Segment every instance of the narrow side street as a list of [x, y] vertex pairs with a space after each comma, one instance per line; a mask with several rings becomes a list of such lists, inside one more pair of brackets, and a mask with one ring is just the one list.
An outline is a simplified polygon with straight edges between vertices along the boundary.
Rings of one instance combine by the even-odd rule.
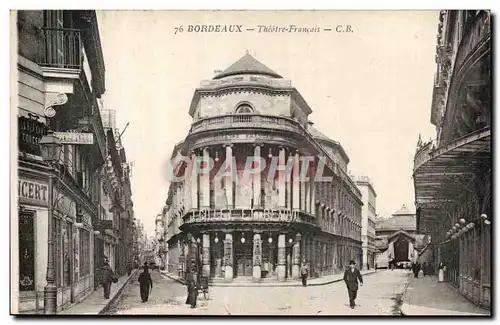
[[122, 295], [107, 313], [126, 315], [137, 314], [216, 315], [361, 315], [400, 315], [401, 296], [408, 280], [409, 272], [402, 270], [389, 271], [381, 270], [376, 273], [364, 276], [364, 286], [359, 289], [355, 310], [349, 309], [347, 293], [343, 280], [329, 285], [306, 287], [210, 287], [210, 292], [208, 300], [204, 299], [203, 294], [199, 295], [197, 308], [193, 309], [185, 305], [186, 293], [185, 287], [178, 283], [165, 277], [157, 271], [152, 272], [154, 287], [148, 303], [142, 303], [139, 296], [139, 289], [136, 281], [129, 283], [124, 290]]

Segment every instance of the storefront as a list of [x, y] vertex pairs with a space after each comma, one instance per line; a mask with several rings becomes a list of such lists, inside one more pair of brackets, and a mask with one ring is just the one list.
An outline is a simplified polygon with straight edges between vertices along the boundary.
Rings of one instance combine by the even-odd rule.
[[47, 230], [49, 187], [48, 177], [42, 171], [38, 171], [33, 170], [20, 170], [18, 181], [18, 231], [17, 235], [18, 239], [18, 252], [19, 272], [14, 275], [18, 277], [19, 299], [19, 308], [20, 312], [31, 313], [36, 313], [37, 310], [43, 308], [43, 291], [46, 281], [45, 281], [47, 262]]

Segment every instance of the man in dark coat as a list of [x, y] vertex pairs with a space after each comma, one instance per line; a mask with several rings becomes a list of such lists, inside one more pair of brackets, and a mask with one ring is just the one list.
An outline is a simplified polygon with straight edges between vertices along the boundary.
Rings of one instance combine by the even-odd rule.
[[99, 270], [99, 280], [103, 287], [103, 294], [105, 299], [109, 299], [110, 293], [111, 284], [117, 280], [117, 278], [114, 272], [111, 268], [110, 266], [107, 258], [105, 258], [103, 264]]
[[356, 262], [352, 259], [349, 263], [349, 268], [345, 271], [343, 279], [345, 282], [348, 290], [350, 306], [351, 309], [354, 309], [355, 305], [355, 300], [357, 296], [358, 286], [358, 279], [362, 287], [363, 284], [363, 280], [359, 270], [355, 266]]
[[149, 297], [150, 292], [153, 286], [153, 283], [150, 275], [149, 270], [147, 263], [145, 263], [143, 268], [143, 272], [139, 275], [138, 280], [140, 288], [140, 293], [142, 302], [147, 302]]
[[303, 261], [300, 269], [302, 284], [304, 287], [307, 286], [308, 269], [306, 264], [305, 261]]

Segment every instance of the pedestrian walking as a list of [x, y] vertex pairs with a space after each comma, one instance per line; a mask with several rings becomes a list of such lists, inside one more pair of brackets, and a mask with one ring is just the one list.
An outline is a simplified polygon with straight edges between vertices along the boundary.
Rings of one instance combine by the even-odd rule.
[[142, 302], [147, 302], [153, 287], [153, 283], [150, 275], [149, 270], [147, 263], [145, 263], [143, 267], [143, 271], [139, 276], [138, 280], [140, 289], [140, 294]]
[[426, 262], [425, 261], [422, 265], [422, 274], [424, 278], [427, 275], [428, 267]]
[[420, 264], [418, 262], [414, 262], [412, 268], [414, 275], [415, 278], [418, 278], [418, 274], [420, 270]]
[[112, 283], [114, 283], [118, 282], [118, 279], [111, 267], [110, 268], [109, 262], [107, 258], [105, 258], [102, 266], [100, 267], [99, 272], [99, 281], [102, 285], [103, 289], [103, 293], [104, 299], [109, 299], [110, 297], [110, 291]]
[[438, 268], [438, 282], [444, 282], [444, 275], [445, 267], [443, 263], [441, 262], [440, 261]]
[[350, 308], [354, 310], [355, 304], [355, 300], [357, 296], [358, 286], [358, 279], [360, 285], [363, 286], [363, 280], [359, 270], [355, 266], [356, 264], [354, 260], [349, 261], [349, 268], [345, 271], [343, 279], [345, 282], [347, 287], [349, 298]]
[[197, 281], [198, 276], [194, 268], [192, 268], [187, 270], [186, 277], [187, 292], [188, 294], [187, 298], [186, 303], [187, 304], [191, 305], [191, 309], [196, 307], [198, 291], [198, 285]]
[[304, 287], [307, 286], [308, 270], [307, 266], [306, 265], [305, 261], [303, 261], [301, 267], [300, 271], [301, 275], [302, 284]]

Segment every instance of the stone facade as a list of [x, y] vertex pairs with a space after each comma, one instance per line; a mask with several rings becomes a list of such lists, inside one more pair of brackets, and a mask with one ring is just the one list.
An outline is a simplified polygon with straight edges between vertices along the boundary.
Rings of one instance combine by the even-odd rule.
[[[167, 239], [169, 271], [183, 275], [188, 267], [195, 267], [204, 275], [216, 281], [231, 281], [236, 277], [260, 282], [265, 279], [282, 281], [299, 277], [299, 267], [302, 261], [308, 264], [312, 277], [341, 272], [351, 258], [362, 264], [361, 239], [361, 193], [342, 166], [335, 162], [330, 147], [344, 151], [339, 144], [330, 139], [331, 144], [320, 143], [307, 118], [312, 111], [300, 94], [291, 84], [247, 54], [230, 68], [212, 80], [202, 82], [195, 92], [190, 109], [193, 122], [190, 132], [184, 141], [175, 146], [172, 156], [173, 176], [184, 178], [171, 184], [166, 202]], [[330, 177], [328, 181], [319, 181], [319, 174]], [[308, 179], [298, 177], [301, 171]], [[260, 71], [248, 67], [261, 66]], [[347, 165], [347, 155], [342, 158]]]
[[376, 206], [376, 193], [373, 185], [368, 177], [364, 176], [355, 177], [356, 183], [362, 194], [363, 205], [362, 210], [362, 231], [363, 265], [362, 264], [363, 269], [375, 269], [375, 255], [377, 250], [375, 246], [375, 241], [376, 237], [375, 230]]

